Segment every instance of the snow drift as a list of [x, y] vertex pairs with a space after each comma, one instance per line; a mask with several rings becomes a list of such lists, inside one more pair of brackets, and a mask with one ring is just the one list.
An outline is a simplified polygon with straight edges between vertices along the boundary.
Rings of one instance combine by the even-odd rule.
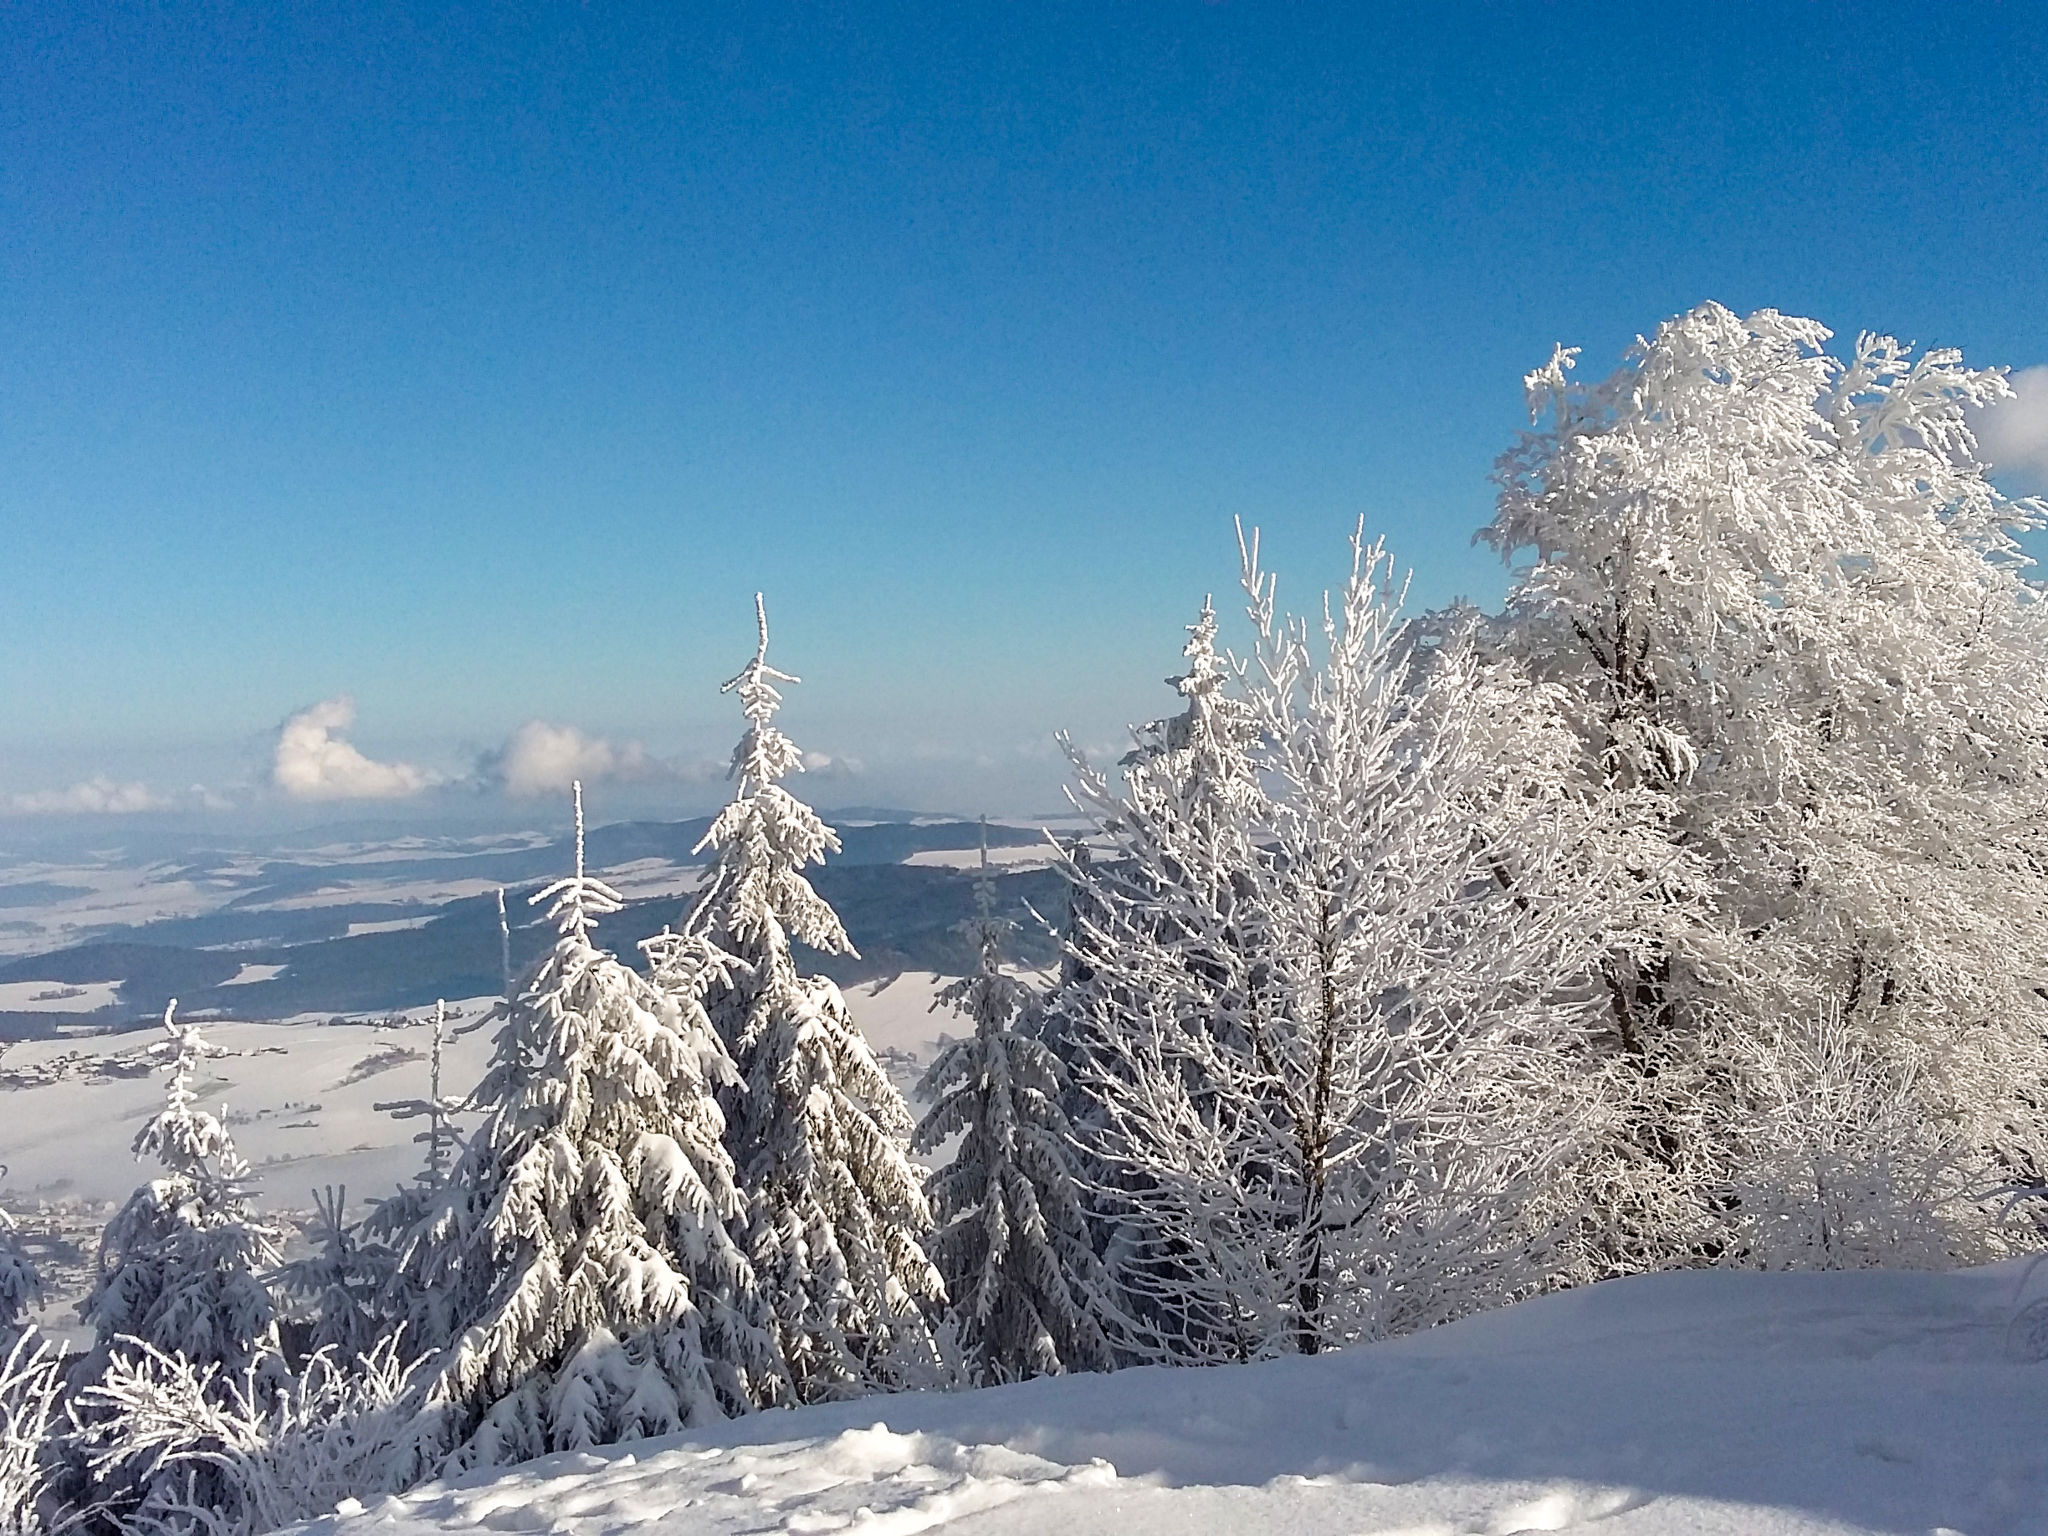
[[1056, 1378], [956, 1394], [913, 1394], [750, 1416], [709, 1430], [544, 1460], [354, 1508], [299, 1528], [342, 1536], [396, 1536], [479, 1527], [599, 1536], [615, 1531], [912, 1533], [933, 1530], [1009, 1536], [1285, 1531], [1291, 1536], [1499, 1536], [1518, 1531], [1596, 1531], [1606, 1536], [1661, 1534], [2048, 1533], [2048, 1368], [2025, 1349], [2019, 1307], [2043, 1286], [2021, 1262], [1956, 1273], [1672, 1273], [1622, 1280], [1536, 1300], [1397, 1341], [1244, 1366]]

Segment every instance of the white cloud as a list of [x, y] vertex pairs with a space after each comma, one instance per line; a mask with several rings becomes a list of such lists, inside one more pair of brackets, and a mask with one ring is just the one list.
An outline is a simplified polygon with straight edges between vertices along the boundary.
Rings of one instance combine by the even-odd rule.
[[354, 699], [344, 695], [321, 702], [291, 717], [283, 724], [276, 744], [272, 774], [274, 785], [292, 798], [304, 800], [396, 799], [419, 792], [432, 782], [428, 775], [409, 764], [376, 762], [338, 735], [355, 720]]
[[487, 758], [482, 768], [486, 776], [495, 778], [509, 795], [526, 797], [567, 792], [573, 780], [595, 783], [606, 780], [641, 780], [670, 776], [673, 771], [650, 756], [638, 741], [616, 744], [603, 738], [587, 736], [573, 726], [556, 725], [537, 719], [522, 725], [499, 751]]
[[139, 782], [121, 784], [103, 774], [65, 789], [12, 795], [7, 803], [13, 812], [30, 815], [103, 814], [131, 814], [166, 809], [172, 803]]
[[2048, 366], [2037, 366], [2013, 372], [2009, 379], [2015, 395], [1981, 411], [1974, 424], [1983, 458], [2002, 476], [2010, 475], [2030, 489], [2048, 490]]
[[803, 754], [803, 768], [809, 773], [833, 778], [857, 776], [862, 770], [862, 763], [858, 759], [815, 751], [808, 751]]

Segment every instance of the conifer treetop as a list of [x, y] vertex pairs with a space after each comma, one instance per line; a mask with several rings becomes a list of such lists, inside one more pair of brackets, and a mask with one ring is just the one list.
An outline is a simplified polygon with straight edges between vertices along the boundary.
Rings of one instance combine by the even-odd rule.
[[221, 1118], [195, 1108], [199, 1098], [192, 1084], [203, 1061], [232, 1054], [206, 1040], [197, 1025], [175, 1020], [176, 998], [168, 1001], [163, 1018], [164, 1037], [151, 1045], [147, 1052], [167, 1074], [164, 1110], [144, 1124], [132, 1144], [135, 1155], [155, 1154], [167, 1171], [202, 1182], [224, 1194], [236, 1194], [252, 1170], [233, 1145]]
[[756, 653], [741, 671], [722, 685], [720, 692], [737, 694], [750, 727], [735, 751], [729, 776], [738, 780], [741, 797], [774, 783], [790, 773], [803, 771], [802, 754], [792, 741], [772, 724], [783, 698], [775, 683], [798, 684], [800, 678], [767, 665], [769, 634], [763, 594], [755, 594], [758, 642]]
[[620, 911], [624, 900], [612, 887], [586, 873], [585, 844], [585, 824], [581, 784], [579, 779], [571, 784], [574, 813], [574, 874], [551, 884], [531, 896], [530, 905], [549, 903], [548, 914], [564, 938], [572, 936], [586, 943], [596, 918]]
[[748, 726], [734, 753], [730, 771], [736, 791], [696, 847], [716, 850], [712, 871], [685, 930], [711, 939], [752, 964], [757, 945], [767, 952], [785, 952], [790, 935], [826, 953], [856, 953], [836, 915], [803, 878], [802, 868], [840, 849], [838, 836], [814, 811], [779, 785], [779, 779], [803, 769], [803, 753], [773, 722], [782, 699], [776, 683], [794, 684], [800, 679], [767, 665], [768, 632], [764, 600], [756, 593], [757, 649], [749, 663], [720, 689], [739, 696]]

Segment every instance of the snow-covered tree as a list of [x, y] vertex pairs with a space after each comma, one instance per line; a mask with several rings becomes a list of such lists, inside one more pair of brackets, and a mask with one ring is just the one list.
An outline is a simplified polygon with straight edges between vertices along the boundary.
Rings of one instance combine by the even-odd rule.
[[251, 1170], [234, 1146], [224, 1120], [199, 1108], [195, 1080], [207, 1060], [226, 1053], [207, 1042], [196, 1025], [177, 1023], [173, 999], [163, 1015], [164, 1036], [151, 1048], [166, 1074], [166, 1104], [135, 1137], [135, 1154], [155, 1156], [163, 1171], [134, 1193], [103, 1230], [93, 1288], [78, 1309], [95, 1334], [93, 1345], [70, 1368], [72, 1427], [66, 1436], [64, 1493], [74, 1507], [117, 1529], [151, 1528], [196, 1496], [190, 1476], [166, 1467], [145, 1448], [102, 1439], [104, 1410], [89, 1392], [150, 1351], [181, 1358], [224, 1392], [228, 1381], [247, 1381], [252, 1391], [274, 1391], [288, 1380], [268, 1278], [281, 1256], [280, 1234], [252, 1206]]
[[912, 1136], [914, 1149], [929, 1152], [957, 1134], [961, 1139], [953, 1160], [933, 1174], [928, 1191], [938, 1228], [926, 1245], [942, 1277], [971, 1380], [980, 1385], [1072, 1371], [1111, 1369], [1115, 1360], [1095, 1312], [1107, 1302], [1109, 1282], [1092, 1247], [1073, 1167], [1074, 1135], [1062, 1109], [1064, 1075], [1055, 1054], [1023, 1027], [1030, 990], [1002, 966], [1005, 925], [995, 917], [984, 827], [973, 934], [979, 954], [977, 972], [942, 989], [934, 1006], [950, 1006], [973, 1023], [973, 1036], [947, 1044], [928, 1069], [919, 1092], [934, 1103]]
[[1651, 803], [1642, 820], [1690, 875], [1617, 929], [1632, 938], [1606, 962], [1610, 1041], [1625, 1112], [1603, 1158], [1586, 1164], [1595, 1204], [1638, 1213], [1605, 1260], [1609, 1270], [1726, 1257], [1746, 1240], [1729, 1232], [1747, 1092], [1719, 1032], [1798, 1040], [1812, 1018], [1840, 1017], [1861, 1067], [1908, 1087], [1917, 1111], [1982, 1184], [2039, 1183], [2048, 1166], [2048, 996], [2042, 992], [2048, 853], [2048, 613], [2014, 540], [2044, 509], [2003, 499], [1976, 464], [1966, 411], [2005, 392], [1998, 373], [1966, 369], [1952, 350], [1912, 355], [1889, 337], [1862, 335], [1845, 360], [1828, 354], [1823, 326], [1766, 310], [1743, 319], [1711, 303], [1666, 323], [1603, 385], [1575, 386], [1566, 349], [1527, 380], [1539, 426], [1501, 461], [1499, 511], [1486, 537], [1524, 566], [1502, 621], [1503, 645], [1560, 690], [1581, 745], [1583, 781], [1630, 789]]
[[1318, 658], [1306, 623], [1281, 617], [1252, 540], [1244, 558], [1256, 652], [1236, 673], [1243, 724], [1211, 747], [1233, 792], [1188, 810], [1188, 769], [1166, 753], [1136, 758], [1122, 793], [1078, 759], [1076, 797], [1113, 853], [1068, 873], [1084, 894], [1077, 923], [1093, 980], [1085, 1088], [1099, 1100], [1094, 1146], [1133, 1198], [1133, 1231], [1109, 1257], [1135, 1323], [1122, 1347], [1142, 1359], [1223, 1359], [1324, 1346], [1424, 1325], [1539, 1283], [1543, 1273], [1524, 1212], [1540, 1205], [1553, 1161], [1570, 1146], [1577, 1105], [1565, 1066], [1580, 1039], [1610, 876], [1588, 831], [1601, 809], [1565, 792], [1541, 712], [1489, 693], [1465, 640], [1427, 647], [1401, 622], [1384, 550], [1354, 538], [1351, 580], [1323, 620]]
[[295, 1358], [328, 1350], [345, 1362], [365, 1356], [388, 1332], [381, 1314], [381, 1300], [389, 1280], [388, 1255], [373, 1243], [366, 1243], [357, 1227], [348, 1221], [346, 1187], [329, 1186], [314, 1192], [315, 1212], [300, 1227], [313, 1252], [278, 1267], [276, 1288], [299, 1303], [286, 1328], [287, 1354]]
[[[804, 876], [804, 867], [839, 847], [835, 833], [779, 782], [802, 767], [801, 752], [773, 723], [781, 699], [775, 685], [797, 680], [767, 665], [766, 611], [757, 596], [758, 651], [724, 691], [738, 694], [748, 725], [731, 765], [737, 789], [700, 844], [714, 850], [708, 877], [678, 942], [702, 944], [735, 961], [704, 993], [705, 1006], [738, 1066], [741, 1082], [725, 1094], [731, 1154], [749, 1198], [747, 1251], [773, 1310], [777, 1338], [798, 1398], [809, 1402], [927, 1383], [941, 1370], [932, 1324], [943, 1287], [922, 1246], [931, 1224], [919, 1172], [906, 1153], [912, 1119], [830, 979], [800, 973], [791, 947], [793, 939], [830, 954], [854, 952], [837, 917]], [[658, 977], [671, 975], [676, 948], [652, 951]]]
[[1920, 1063], [1907, 1043], [1881, 1049], [1835, 1011], [1815, 1020], [1763, 1021], [1762, 1029], [1732, 1034], [1729, 1045], [1742, 1098], [1731, 1201], [1735, 1233], [1726, 1262], [1768, 1269], [1947, 1268], [1991, 1258], [1973, 1219], [1972, 1188], [1952, 1133], [1931, 1121], [1918, 1102]]
[[451, 1204], [438, 1202], [396, 1247], [409, 1286], [448, 1297], [461, 1330], [437, 1362], [429, 1393], [456, 1466], [495, 1464], [701, 1424], [776, 1397], [780, 1372], [747, 1259], [728, 1230], [745, 1212], [721, 1138], [724, 1125], [713, 1091], [733, 1070], [707, 1019], [594, 945], [592, 923], [620, 906], [618, 895], [584, 871], [581, 789], [576, 787], [576, 872], [535, 895], [558, 925], [558, 941], [527, 978], [503, 1019], [491, 1066], [471, 1101], [484, 1114], [449, 1182]]
[[393, 1337], [346, 1365], [336, 1363], [332, 1350], [320, 1351], [282, 1385], [266, 1383], [253, 1370], [234, 1375], [146, 1345], [112, 1359], [107, 1374], [80, 1393], [81, 1423], [72, 1445], [101, 1483], [145, 1475], [163, 1491], [148, 1507], [127, 1513], [119, 1529], [137, 1536], [253, 1536], [295, 1521], [332, 1513], [341, 1501], [394, 1493], [406, 1486], [418, 1429], [414, 1368], [403, 1364]]
[[[368, 1291], [363, 1307], [376, 1321], [379, 1333], [400, 1332], [408, 1357], [421, 1357], [447, 1346], [465, 1324], [465, 1306], [479, 1304], [441, 1265], [467, 1251], [484, 1213], [480, 1192], [464, 1187], [451, 1187], [448, 1176], [450, 1158], [460, 1154], [462, 1143], [453, 1118], [471, 1107], [468, 1096], [444, 1094], [442, 1069], [446, 1032], [446, 1000], [438, 1000], [431, 1024], [427, 1098], [379, 1102], [374, 1107], [399, 1119], [424, 1119], [428, 1124], [412, 1138], [426, 1150], [419, 1176], [374, 1204], [358, 1228], [339, 1228], [339, 1242], [323, 1244], [323, 1254], [338, 1246], [347, 1246], [345, 1287], [352, 1293]], [[335, 1343], [345, 1360], [353, 1353], [342, 1333], [329, 1331], [319, 1341]], [[474, 1029], [502, 1016], [503, 1008], [492, 1010], [466, 1028]], [[508, 979], [506, 1008], [515, 988]]]
[[54, 1466], [49, 1437], [56, 1431], [63, 1384], [61, 1356], [57, 1346], [29, 1326], [12, 1337], [0, 1357], [0, 1536], [36, 1536], [45, 1529], [42, 1503]]
[[265, 1281], [281, 1255], [280, 1233], [252, 1205], [252, 1171], [233, 1144], [224, 1119], [199, 1108], [195, 1080], [207, 1060], [226, 1053], [207, 1042], [198, 1026], [175, 1021], [175, 998], [165, 1009], [162, 1038], [150, 1049], [166, 1073], [166, 1105], [136, 1134], [134, 1153], [156, 1157], [163, 1172], [136, 1190], [102, 1232], [94, 1284], [79, 1313], [95, 1332], [95, 1342], [74, 1372], [74, 1380], [86, 1383], [103, 1375], [111, 1354], [131, 1341], [183, 1356], [198, 1368], [216, 1364], [225, 1372], [279, 1371], [276, 1307]]
[[40, 1276], [20, 1244], [16, 1222], [0, 1207], [0, 1342], [10, 1342], [26, 1324], [28, 1311], [42, 1302]]

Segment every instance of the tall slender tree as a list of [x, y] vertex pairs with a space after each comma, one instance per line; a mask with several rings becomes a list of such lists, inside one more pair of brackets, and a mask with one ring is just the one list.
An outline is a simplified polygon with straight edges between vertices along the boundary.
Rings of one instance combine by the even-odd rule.
[[704, 992], [705, 1006], [738, 1066], [741, 1081], [726, 1092], [728, 1146], [749, 1200], [746, 1248], [773, 1309], [776, 1332], [797, 1396], [806, 1403], [929, 1382], [942, 1371], [932, 1324], [944, 1289], [922, 1246], [932, 1226], [919, 1172], [906, 1151], [913, 1120], [831, 980], [798, 970], [792, 940], [828, 953], [854, 953], [840, 921], [802, 872], [839, 845], [835, 833], [779, 782], [803, 766], [800, 750], [773, 723], [781, 701], [776, 685], [797, 679], [768, 665], [766, 609], [757, 595], [758, 650], [722, 691], [738, 695], [748, 726], [733, 756], [734, 797], [715, 819], [701, 846], [713, 850], [709, 876], [678, 941], [653, 951], [657, 976], [667, 980], [688, 944], [704, 945], [734, 961]]
[[1031, 993], [1003, 964], [1004, 925], [995, 915], [984, 823], [976, 890], [977, 918], [968, 926], [979, 953], [976, 972], [943, 988], [934, 1006], [950, 1006], [973, 1023], [973, 1035], [945, 1046], [925, 1074], [920, 1093], [934, 1102], [914, 1133], [913, 1148], [929, 1153], [957, 1134], [962, 1139], [951, 1161], [934, 1173], [928, 1188], [938, 1228], [928, 1246], [944, 1281], [970, 1379], [983, 1385], [1079, 1370], [1108, 1370], [1114, 1365], [1110, 1343], [1096, 1316], [1109, 1302], [1110, 1283], [1092, 1247], [1073, 1167], [1074, 1135], [1063, 1111], [1064, 1073], [1053, 1051], [1023, 1028]]

